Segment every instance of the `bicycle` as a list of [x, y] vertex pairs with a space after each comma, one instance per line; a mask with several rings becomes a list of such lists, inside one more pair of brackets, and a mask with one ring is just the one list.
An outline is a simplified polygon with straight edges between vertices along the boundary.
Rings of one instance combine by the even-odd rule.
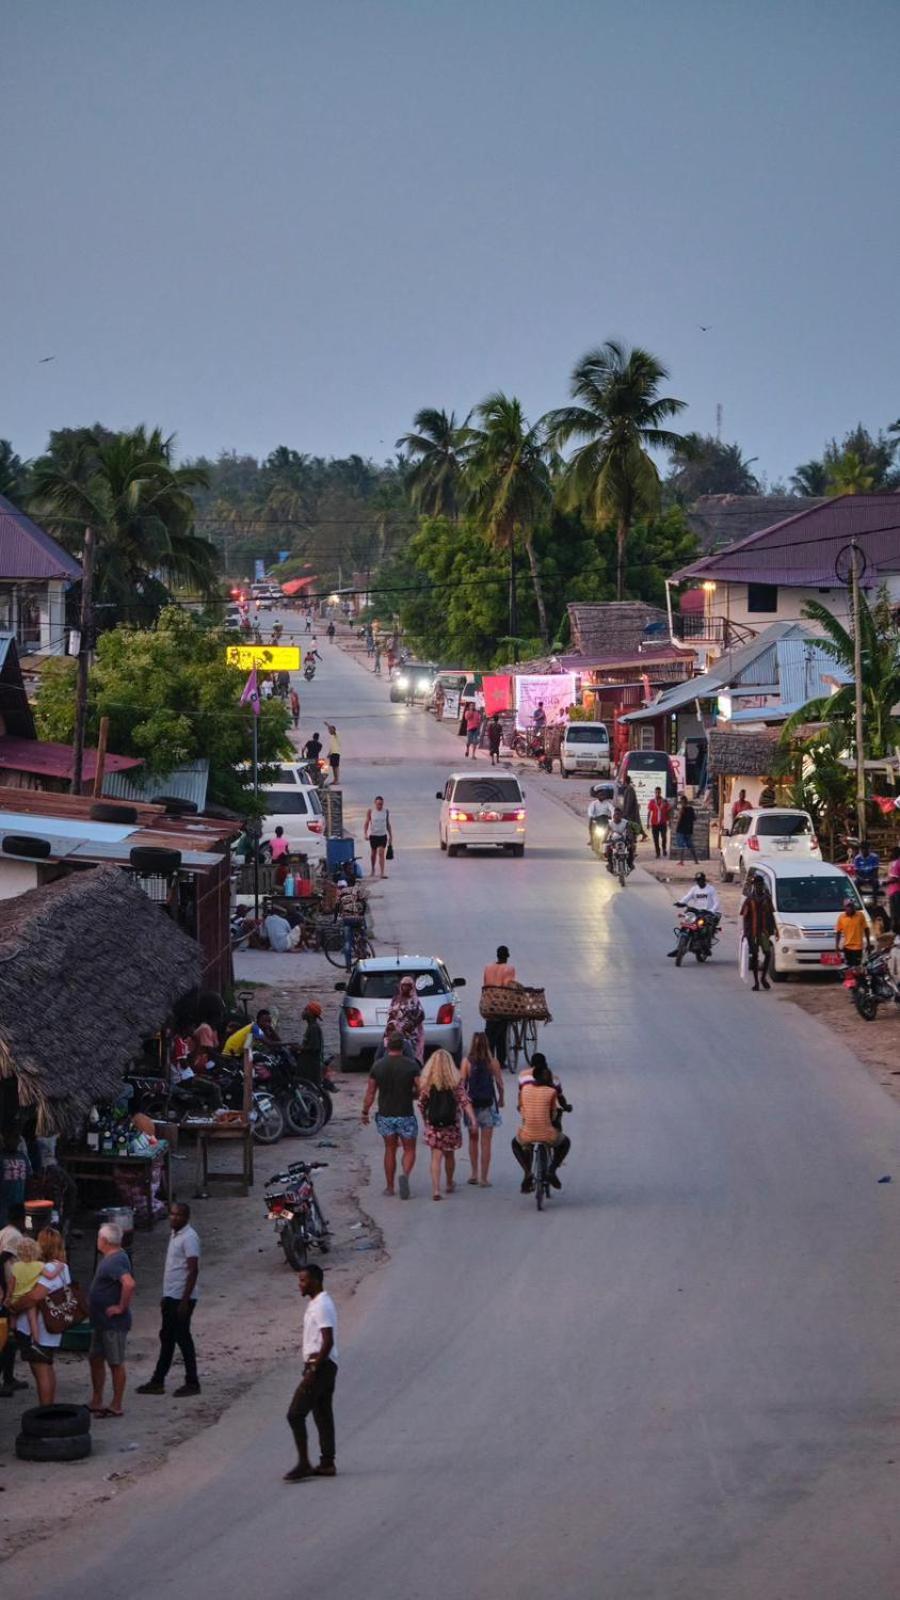
[[[347, 970], [358, 961], [372, 957], [375, 953], [373, 945], [366, 933], [363, 919], [353, 919], [348, 929], [343, 921], [335, 924], [333, 929], [325, 929], [320, 925], [318, 930], [320, 946], [330, 964], [336, 967], [346, 966]], [[347, 936], [349, 931], [349, 944]]]
[[536, 1142], [532, 1148], [532, 1157], [531, 1174], [537, 1210], [542, 1211], [544, 1199], [549, 1199], [551, 1192], [551, 1187], [549, 1179], [551, 1159], [547, 1144]]
[[520, 1056], [523, 1056], [526, 1064], [530, 1064], [532, 1055], [537, 1047], [537, 1020], [529, 1017], [509, 1018], [507, 1040], [507, 1063], [509, 1071], [514, 1074], [518, 1072]]

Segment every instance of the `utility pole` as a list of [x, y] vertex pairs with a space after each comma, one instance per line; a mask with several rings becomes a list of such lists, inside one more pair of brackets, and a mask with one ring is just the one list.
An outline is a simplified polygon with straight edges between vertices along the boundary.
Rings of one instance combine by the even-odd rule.
[[509, 586], [509, 631], [513, 645], [513, 655], [514, 663], [518, 661], [518, 626], [515, 558], [515, 536], [511, 533], [510, 540]]
[[855, 541], [851, 541], [850, 567], [853, 622], [854, 652], [856, 779], [856, 805], [858, 833], [861, 842], [866, 835], [866, 801], [863, 732], [862, 656], [860, 622], [860, 562], [861, 554]]
[[92, 643], [93, 621], [92, 594], [95, 542], [93, 529], [89, 526], [85, 531], [82, 559], [83, 570], [80, 615], [80, 632], [76, 692], [75, 722], [71, 792], [76, 795], [81, 793], [83, 776], [84, 751], [87, 709], [88, 672]]

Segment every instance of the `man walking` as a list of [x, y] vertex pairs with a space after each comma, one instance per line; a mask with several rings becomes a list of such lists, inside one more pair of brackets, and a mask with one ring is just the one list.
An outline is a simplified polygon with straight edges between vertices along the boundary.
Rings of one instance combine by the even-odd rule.
[[401, 1172], [398, 1186], [401, 1199], [408, 1199], [410, 1194], [410, 1176], [415, 1165], [418, 1128], [414, 1107], [418, 1086], [419, 1062], [405, 1055], [403, 1038], [398, 1032], [389, 1037], [387, 1054], [380, 1057], [373, 1063], [364, 1098], [361, 1119], [364, 1125], [368, 1125], [371, 1108], [377, 1094], [376, 1126], [384, 1141], [385, 1196], [394, 1196], [398, 1142], [402, 1148]]
[[136, 1390], [141, 1394], [161, 1395], [165, 1393], [165, 1378], [171, 1366], [176, 1346], [181, 1351], [185, 1372], [185, 1382], [174, 1391], [176, 1398], [199, 1394], [201, 1390], [197, 1372], [196, 1354], [190, 1326], [197, 1299], [197, 1284], [201, 1251], [199, 1236], [190, 1224], [190, 1207], [184, 1203], [176, 1203], [170, 1209], [171, 1234], [164, 1267], [159, 1356], [151, 1379]]
[[660, 787], [656, 787], [653, 797], [648, 805], [648, 819], [657, 859], [668, 856], [668, 830], [672, 808], [664, 796]]
[[300, 714], [300, 699], [296, 688], [291, 687], [289, 701], [293, 725], [296, 730], [299, 726]]
[[332, 783], [335, 787], [339, 782], [339, 774], [341, 754], [340, 739], [334, 724], [326, 723], [329, 735], [328, 760], [332, 770]]
[[641, 817], [639, 800], [630, 775], [626, 774], [621, 790], [619, 804], [623, 817], [631, 826], [634, 831], [635, 835], [639, 835], [642, 840], [646, 838], [646, 834]]
[[[516, 983], [516, 969], [510, 962], [510, 953], [508, 947], [501, 945], [497, 948], [495, 961], [486, 965], [483, 974], [483, 987], [505, 987]], [[485, 1024], [485, 1032], [492, 1051], [500, 1066], [505, 1069], [507, 1062], [508, 1024], [506, 1017], [488, 1017]]]
[[500, 752], [502, 737], [502, 727], [499, 714], [495, 712], [488, 724], [487, 737], [491, 765], [497, 767], [500, 763]]
[[481, 713], [473, 702], [464, 713], [464, 721], [466, 736], [465, 758], [471, 755], [472, 759], [477, 759], [477, 751], [481, 730]]
[[[333, 1400], [338, 1364], [336, 1307], [330, 1295], [324, 1291], [322, 1268], [317, 1264], [310, 1264], [299, 1273], [299, 1293], [310, 1301], [304, 1316], [302, 1337], [303, 1375], [291, 1401], [287, 1415], [297, 1448], [299, 1462], [283, 1476], [286, 1482], [298, 1482], [311, 1476], [332, 1477], [336, 1475]], [[311, 1412], [319, 1438], [320, 1464], [314, 1468], [309, 1457], [306, 1421]]]
[[682, 793], [679, 798], [679, 808], [675, 825], [675, 845], [679, 852], [679, 866], [684, 864], [685, 854], [689, 852], [695, 865], [699, 864], [694, 843], [695, 812], [686, 795]]
[[[114, 1224], [103, 1224], [98, 1231], [97, 1248], [100, 1258], [89, 1292], [89, 1311], [92, 1331], [89, 1352], [89, 1362], [92, 1384], [90, 1411], [94, 1417], [122, 1417], [126, 1378], [125, 1355], [127, 1336], [132, 1324], [130, 1305], [136, 1286], [129, 1257], [122, 1247], [122, 1230]], [[103, 1404], [107, 1365], [112, 1379], [112, 1403], [108, 1408]]]

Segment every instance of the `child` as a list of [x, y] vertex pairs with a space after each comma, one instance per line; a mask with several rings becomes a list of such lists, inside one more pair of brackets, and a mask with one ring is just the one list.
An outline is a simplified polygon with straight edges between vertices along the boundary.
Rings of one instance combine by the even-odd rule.
[[[63, 1264], [57, 1261], [43, 1262], [41, 1248], [35, 1240], [27, 1237], [20, 1242], [18, 1249], [18, 1259], [11, 1265], [8, 1301], [11, 1310], [16, 1311], [18, 1300], [25, 1297], [35, 1286], [42, 1275], [48, 1278], [62, 1277]], [[40, 1344], [37, 1306], [31, 1306], [26, 1311], [29, 1327], [29, 1343]]]

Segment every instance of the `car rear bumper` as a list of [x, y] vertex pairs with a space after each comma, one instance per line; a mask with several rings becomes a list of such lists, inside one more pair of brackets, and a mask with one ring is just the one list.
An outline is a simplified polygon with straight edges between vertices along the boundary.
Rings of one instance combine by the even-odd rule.
[[[339, 1017], [339, 1034], [341, 1058], [346, 1061], [373, 1057], [383, 1044], [384, 1024], [354, 1028], [348, 1027], [343, 1010]], [[462, 1023], [457, 1017], [452, 1024], [440, 1025], [425, 1025], [425, 1044], [426, 1056], [436, 1049], [445, 1049], [456, 1057], [460, 1055], [462, 1044]]]
[[447, 843], [469, 845], [476, 847], [503, 846], [525, 842], [526, 829], [524, 824], [507, 824], [471, 823], [459, 825], [449, 824], [447, 831]]

